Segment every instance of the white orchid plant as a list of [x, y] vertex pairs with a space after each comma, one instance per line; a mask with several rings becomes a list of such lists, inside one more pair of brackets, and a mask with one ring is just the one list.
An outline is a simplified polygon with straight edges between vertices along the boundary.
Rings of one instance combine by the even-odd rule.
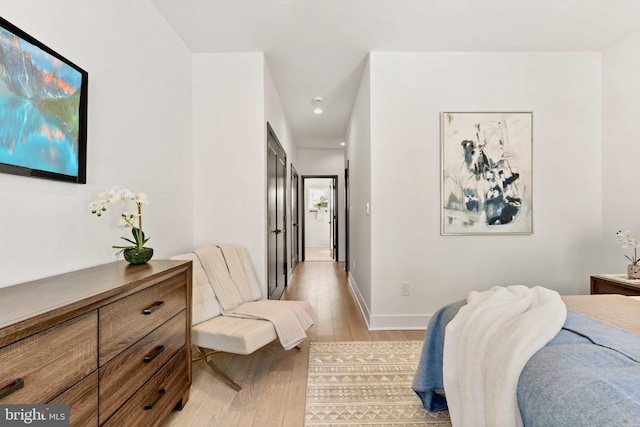
[[633, 256], [634, 257], [630, 257], [626, 255], [624, 256], [631, 261], [633, 265], [640, 265], [640, 260], [637, 255], [637, 250], [640, 245], [640, 241], [639, 241], [631, 235], [630, 231], [625, 231], [619, 230], [616, 234], [618, 242], [624, 248], [632, 247], [634, 251]]
[[126, 211], [121, 214], [120, 228], [130, 228], [133, 236], [133, 240], [125, 237], [120, 237], [124, 240], [132, 244], [134, 246], [112, 246], [116, 249], [120, 249], [119, 253], [126, 249], [133, 248], [142, 249], [149, 239], [142, 230], [142, 204], [149, 204], [147, 194], [141, 193], [135, 193], [125, 188], [120, 188], [119, 186], [115, 186], [110, 189], [99, 194], [97, 200], [92, 201], [90, 205], [91, 213], [99, 217], [106, 211], [109, 204], [124, 203], [132, 201], [136, 204], [137, 212], [132, 212]]

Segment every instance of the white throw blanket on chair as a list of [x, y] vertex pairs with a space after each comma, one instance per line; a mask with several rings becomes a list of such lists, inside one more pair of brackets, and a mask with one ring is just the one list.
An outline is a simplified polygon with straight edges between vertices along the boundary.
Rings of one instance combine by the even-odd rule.
[[200, 262], [221, 306], [223, 315], [243, 303], [253, 300], [250, 288], [244, 283], [236, 283], [232, 280], [227, 263], [220, 248], [212, 246], [206, 246], [198, 248], [194, 251], [199, 258]]
[[195, 253], [198, 257], [219, 301], [222, 308], [222, 314], [226, 316], [250, 318], [268, 320], [273, 324], [281, 344], [287, 350], [293, 348], [306, 339], [306, 330], [315, 323], [315, 313], [308, 301], [290, 301], [260, 300], [252, 291], [252, 282], [257, 283], [250, 266], [245, 264], [249, 261], [241, 248], [234, 246], [224, 246], [220, 247], [206, 246], [195, 249]]
[[517, 400], [517, 387], [520, 374], [528, 360], [560, 331], [566, 319], [566, 307], [557, 292], [541, 287], [510, 286], [506, 288], [495, 287], [485, 292], [471, 292], [466, 304], [446, 327], [444, 344], [443, 369], [444, 387], [453, 427], [503, 427], [523, 426]]

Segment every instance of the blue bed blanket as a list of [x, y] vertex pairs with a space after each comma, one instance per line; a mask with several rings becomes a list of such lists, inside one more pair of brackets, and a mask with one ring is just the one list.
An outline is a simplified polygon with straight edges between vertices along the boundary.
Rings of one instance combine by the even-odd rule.
[[[566, 322], [559, 334], [530, 359], [521, 374], [518, 385], [518, 402], [524, 425], [529, 427], [542, 426], [640, 426], [640, 336], [568, 309]], [[446, 400], [442, 394], [443, 387], [442, 372], [442, 353], [445, 327], [465, 302], [460, 301], [443, 308], [436, 313], [429, 324], [421, 357], [412, 387], [421, 399], [426, 410], [433, 411], [447, 410]]]
[[640, 336], [631, 333], [576, 312], [568, 311], [567, 322], [557, 336], [531, 358], [522, 371], [518, 386], [518, 402], [524, 425], [529, 427], [542, 426], [640, 426]]
[[422, 400], [424, 408], [431, 412], [435, 412], [448, 410], [446, 400], [443, 395], [443, 354], [445, 331], [446, 326], [455, 316], [460, 308], [466, 304], [466, 300], [461, 300], [453, 303], [442, 308], [435, 313], [431, 319], [426, 333], [420, 360], [413, 381], [412, 388]]

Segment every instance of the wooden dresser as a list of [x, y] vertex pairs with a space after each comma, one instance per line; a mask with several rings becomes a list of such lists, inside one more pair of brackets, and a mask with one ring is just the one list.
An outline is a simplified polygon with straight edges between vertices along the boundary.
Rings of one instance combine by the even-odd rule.
[[154, 260], [142, 265], [130, 265], [123, 261], [103, 265], [0, 289], [0, 404], [38, 404], [53, 403], [70, 405], [70, 422], [72, 426], [156, 426], [175, 408], [180, 409], [187, 403], [191, 382], [191, 347], [190, 343], [192, 266], [190, 261]]
[[590, 294], [619, 294], [629, 296], [640, 296], [640, 280], [630, 280], [626, 274], [610, 274], [604, 275], [590, 276]]

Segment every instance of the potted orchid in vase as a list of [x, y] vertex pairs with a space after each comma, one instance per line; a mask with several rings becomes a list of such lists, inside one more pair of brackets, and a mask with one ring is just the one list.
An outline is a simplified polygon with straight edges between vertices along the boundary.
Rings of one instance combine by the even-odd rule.
[[640, 242], [632, 236], [629, 231], [625, 231], [619, 230], [616, 234], [618, 242], [624, 248], [633, 247], [633, 257], [626, 255], [624, 256], [632, 263], [627, 266], [627, 274], [629, 279], [640, 279], [640, 258], [638, 258], [637, 250], [640, 246]]
[[125, 259], [132, 264], [143, 264], [149, 261], [153, 254], [153, 249], [144, 246], [149, 240], [142, 230], [142, 204], [148, 204], [148, 199], [145, 193], [135, 193], [127, 189], [116, 186], [98, 195], [98, 199], [90, 203], [91, 213], [99, 217], [106, 211], [109, 204], [122, 203], [132, 201], [136, 204], [137, 211], [133, 213], [126, 211], [121, 214], [121, 221], [120, 228], [131, 228], [132, 238], [120, 237], [131, 245], [112, 247], [119, 250], [116, 255], [123, 253]]

